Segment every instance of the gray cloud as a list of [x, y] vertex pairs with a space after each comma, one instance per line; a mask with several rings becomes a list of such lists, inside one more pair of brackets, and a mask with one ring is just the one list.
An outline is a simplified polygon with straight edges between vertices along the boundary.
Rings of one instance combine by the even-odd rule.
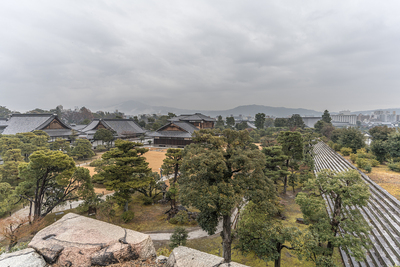
[[224, 109], [243, 104], [260, 104], [274, 106], [299, 107], [321, 110], [364, 109], [398, 107], [399, 89], [399, 63], [400, 19], [397, 14], [400, 3], [391, 0], [380, 3], [373, 1], [266, 1], [185, 1], [181, 0], [128, 2], [118, 1], [34, 1], [3, 1], [0, 6], [0, 104], [13, 109], [26, 110], [37, 107], [52, 108], [61, 103], [64, 107], [82, 106], [97, 109], [132, 99], [156, 105], [173, 105], [179, 108]]

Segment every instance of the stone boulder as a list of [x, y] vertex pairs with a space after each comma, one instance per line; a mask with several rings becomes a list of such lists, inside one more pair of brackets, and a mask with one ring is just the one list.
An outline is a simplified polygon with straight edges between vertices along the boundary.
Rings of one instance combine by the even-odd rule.
[[[220, 264], [223, 262], [223, 258], [213, 255], [202, 252], [197, 250], [182, 246], [179, 246], [173, 250], [168, 259], [167, 264], [168, 267], [208, 267], [215, 266], [224, 267], [228, 267], [227, 263]], [[229, 264], [230, 267], [248, 267], [248, 266], [233, 262]]]
[[144, 234], [97, 220], [78, 215], [73, 213], [69, 213], [56, 222], [38, 232], [28, 246], [34, 249], [43, 256], [47, 263], [52, 264], [57, 262], [61, 266], [77, 266], [84, 267], [94, 265], [106, 265], [123, 261], [138, 259], [146, 259], [157, 256], [151, 239], [149, 235]]
[[31, 248], [27, 248], [22, 250], [11, 253], [5, 253], [1, 255], [0, 256], [0, 267], [44, 267], [47, 265], [45, 261], [42, 256], [39, 255], [35, 250]]

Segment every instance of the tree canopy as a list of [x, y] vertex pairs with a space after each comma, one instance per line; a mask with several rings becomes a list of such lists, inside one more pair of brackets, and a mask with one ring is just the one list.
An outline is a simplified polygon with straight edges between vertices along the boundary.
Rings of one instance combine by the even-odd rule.
[[263, 113], [257, 113], [255, 116], [255, 125], [259, 130], [264, 128], [265, 118], [265, 114]]
[[305, 126], [304, 122], [302, 118], [299, 114], [293, 114], [287, 121], [287, 126], [291, 128], [299, 128], [303, 129]]
[[220, 129], [224, 128], [225, 124], [224, 120], [223, 120], [221, 115], [220, 114], [217, 118], [217, 120], [215, 124], [216, 129], [217, 128], [222, 128]]
[[385, 125], [386, 126], [376, 126], [370, 129], [369, 130], [370, 135], [371, 135], [373, 140], [376, 141], [376, 140], [385, 141], [389, 139], [389, 135], [397, 130], [393, 128], [390, 128]]
[[85, 159], [93, 157], [95, 154], [92, 149], [92, 146], [89, 140], [83, 139], [77, 139], [74, 144], [74, 146], [71, 152], [71, 156], [76, 159]]
[[231, 128], [233, 128], [235, 125], [235, 120], [233, 116], [229, 117], [226, 117], [226, 125]]
[[284, 127], [288, 126], [288, 119], [286, 118], [276, 118], [274, 122], [274, 126], [277, 127]]
[[354, 154], [359, 149], [365, 147], [364, 136], [361, 131], [360, 131], [356, 128], [351, 127], [349, 128], [345, 128], [340, 130], [340, 134], [338, 142], [342, 147], [348, 147], [352, 149]]
[[94, 135], [94, 137], [93, 135], [94, 140], [101, 140], [103, 145], [105, 141], [108, 144], [112, 141], [114, 140], [114, 136], [112, 131], [107, 129], [98, 129]]

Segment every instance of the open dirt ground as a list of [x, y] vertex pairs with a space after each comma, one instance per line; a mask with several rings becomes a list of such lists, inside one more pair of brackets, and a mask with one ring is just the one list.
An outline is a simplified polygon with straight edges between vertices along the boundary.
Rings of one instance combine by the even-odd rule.
[[[145, 158], [153, 172], [155, 172], [159, 173], [160, 171], [161, 166], [163, 163], [164, 158], [165, 160], [165, 154], [167, 151], [167, 149], [161, 148], [149, 148], [148, 152], [144, 154]], [[101, 193], [105, 194], [109, 194], [113, 191], [109, 191], [104, 188], [95, 188], [95, 192], [99, 194]], [[96, 173], [94, 169], [96, 168], [92, 167], [91, 168], [88, 164], [81, 167], [87, 168], [90, 172], [91, 177], [92, 176]], [[100, 158], [103, 153], [99, 153], [91, 160], [94, 160]]]

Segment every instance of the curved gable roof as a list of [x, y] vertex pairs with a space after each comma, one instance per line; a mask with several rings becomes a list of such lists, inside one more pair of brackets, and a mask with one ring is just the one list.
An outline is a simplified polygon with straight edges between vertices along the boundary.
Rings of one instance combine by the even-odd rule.
[[[71, 127], [59, 120], [57, 116], [52, 114], [12, 114], [9, 120], [6, 122], [7, 126], [1, 134], [9, 134], [13, 135], [18, 133], [31, 132], [35, 130], [45, 130], [51, 136], [48, 131], [53, 132], [57, 135], [66, 135], [70, 134]], [[57, 121], [64, 129], [45, 129], [53, 120], [57, 120]]]
[[10, 119], [7, 122], [7, 126], [3, 132], [3, 134], [14, 134], [26, 132], [31, 132], [38, 129], [41, 125], [48, 123], [50, 123], [52, 119], [55, 116], [52, 114], [12, 114]]

